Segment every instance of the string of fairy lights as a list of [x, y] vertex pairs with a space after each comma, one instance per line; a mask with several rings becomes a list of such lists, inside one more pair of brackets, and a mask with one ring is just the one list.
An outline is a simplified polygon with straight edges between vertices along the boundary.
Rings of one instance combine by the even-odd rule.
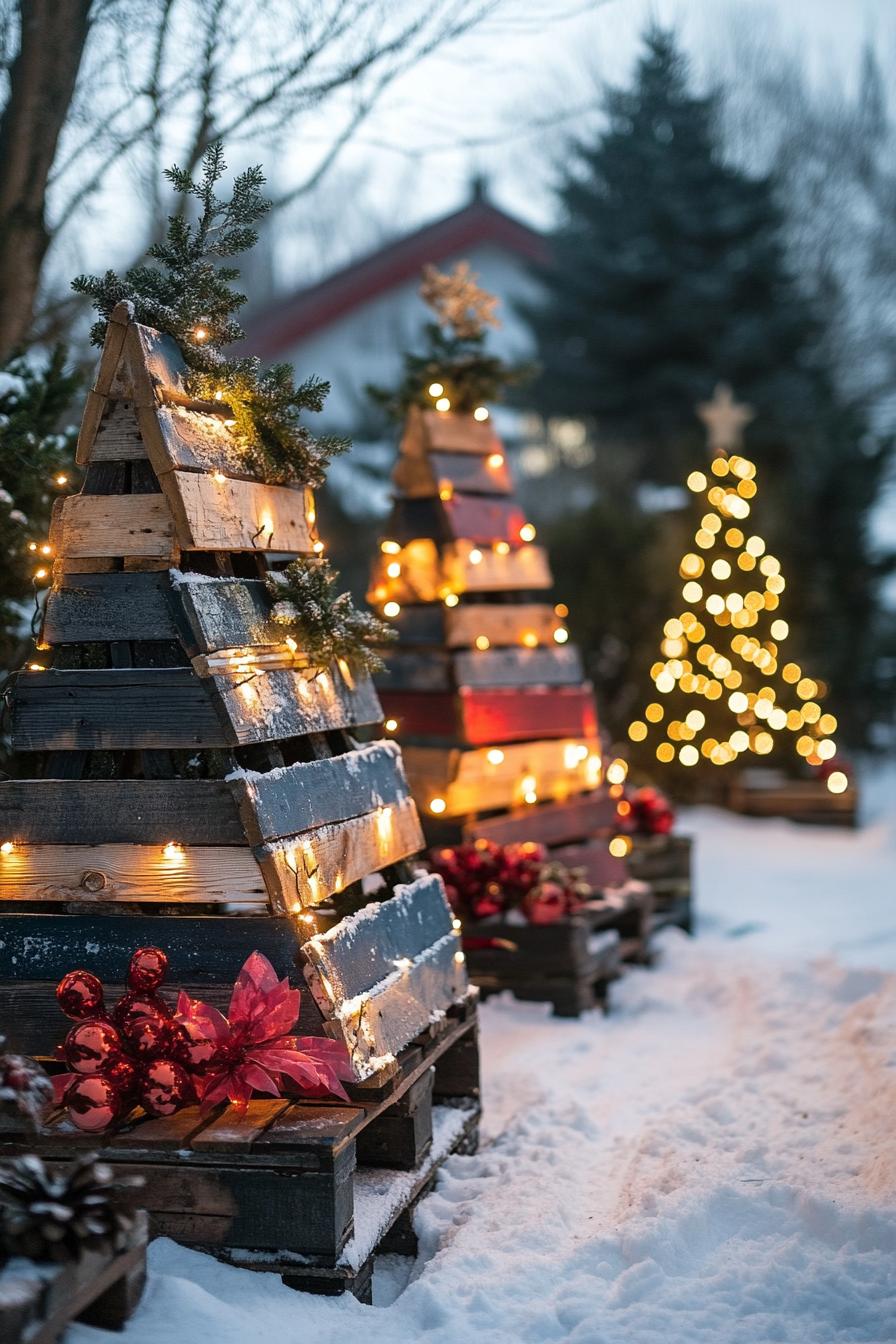
[[[638, 743], [659, 738], [654, 751], [657, 761], [693, 767], [703, 759], [718, 767], [730, 764], [749, 753], [765, 758], [776, 749], [778, 735], [792, 733], [796, 752], [811, 766], [821, 766], [835, 758], [837, 719], [821, 706], [828, 689], [824, 682], [806, 674], [798, 662], [787, 660], [783, 649], [791, 629], [778, 612], [786, 585], [780, 563], [758, 533], [744, 531], [757, 490], [755, 464], [742, 454], [719, 452], [707, 473], [694, 470], [687, 479], [688, 488], [708, 505], [694, 536], [694, 549], [683, 556], [679, 568], [685, 609], [665, 623], [659, 658], [649, 671], [658, 695], [628, 727], [628, 737]], [[849, 785], [845, 771], [832, 769], [825, 782], [830, 793], [843, 793]], [[710, 727], [710, 719], [724, 720], [727, 715], [712, 711], [715, 704], [727, 711], [730, 727]], [[693, 708], [679, 707], [680, 699], [696, 702]]]

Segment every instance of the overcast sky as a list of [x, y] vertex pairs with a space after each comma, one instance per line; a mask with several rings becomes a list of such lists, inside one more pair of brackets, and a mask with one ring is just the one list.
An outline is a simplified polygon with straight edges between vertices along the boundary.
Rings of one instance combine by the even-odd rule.
[[[896, 0], [590, 0], [507, 0], [493, 19], [404, 77], [392, 90], [365, 131], [344, 156], [321, 201], [319, 227], [308, 251], [307, 202], [297, 208], [294, 246], [280, 246], [281, 279], [320, 272], [405, 222], [408, 227], [456, 207], [464, 200], [473, 171], [486, 172], [496, 201], [541, 226], [550, 222], [552, 161], [567, 129], [575, 129], [593, 111], [598, 80], [625, 81], [638, 51], [638, 36], [650, 18], [675, 26], [693, 60], [695, 78], [702, 83], [731, 77], [742, 41], [763, 41], [804, 58], [815, 81], [849, 84], [856, 76], [863, 42], [872, 41], [885, 69], [896, 72]], [[304, 137], [297, 137], [294, 149], [273, 166], [273, 174], [285, 182], [298, 173]], [[327, 134], [306, 123], [304, 135]]]

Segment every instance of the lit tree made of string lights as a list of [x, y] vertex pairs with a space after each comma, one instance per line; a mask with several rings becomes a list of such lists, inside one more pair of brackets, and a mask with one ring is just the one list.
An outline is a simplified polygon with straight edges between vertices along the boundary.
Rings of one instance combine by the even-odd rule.
[[692, 550], [684, 555], [679, 566], [685, 610], [665, 623], [659, 658], [649, 670], [658, 695], [627, 728], [631, 741], [654, 743], [657, 761], [693, 767], [703, 759], [720, 766], [732, 764], [749, 753], [766, 758], [777, 748], [780, 735], [791, 733], [796, 752], [811, 766], [826, 766], [828, 790], [843, 793], [849, 784], [845, 772], [825, 765], [835, 757], [837, 719], [821, 707], [827, 686], [809, 676], [783, 652], [790, 628], [779, 610], [786, 585], [779, 560], [768, 552], [764, 538], [747, 528], [753, 500], [757, 493], [756, 465], [740, 452], [743, 427], [753, 418], [751, 409], [734, 401], [729, 388], [719, 385], [712, 400], [697, 407], [714, 454], [709, 473], [695, 471], [687, 478], [688, 489], [706, 501]]

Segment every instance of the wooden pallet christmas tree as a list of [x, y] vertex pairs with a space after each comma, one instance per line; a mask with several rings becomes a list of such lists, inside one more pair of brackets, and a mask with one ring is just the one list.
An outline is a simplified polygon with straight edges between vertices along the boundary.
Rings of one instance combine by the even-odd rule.
[[[308, 460], [265, 471], [262, 452], [278, 442], [272, 408], [286, 375], [265, 384], [252, 361], [227, 362], [215, 350], [217, 339], [233, 339], [233, 297], [210, 267], [192, 268], [166, 310], [179, 340], [135, 319], [132, 302], [106, 303], [108, 322], [93, 390], [88, 394], [76, 456], [85, 473], [80, 493], [58, 502], [52, 525], [53, 572], [36, 657], [7, 688], [8, 729], [13, 755], [0, 795], [0, 1017], [13, 1045], [47, 1054], [60, 1036], [52, 985], [65, 971], [81, 963], [114, 982], [133, 948], [153, 942], [168, 951], [173, 978], [208, 999], [227, 994], [246, 955], [258, 947], [284, 976], [303, 966], [313, 993], [303, 995], [301, 1030], [345, 1040], [358, 1081], [389, 1069], [407, 1043], [466, 994], [463, 958], [439, 881], [415, 876], [405, 861], [423, 841], [396, 744], [381, 739], [382, 712], [364, 660], [339, 657], [323, 664], [311, 635], [319, 616], [285, 605], [294, 560], [312, 572], [320, 554], [312, 490], [326, 461], [311, 457], [314, 442], [292, 419], [287, 426]], [[202, 242], [206, 217], [229, 218], [211, 190], [223, 168], [217, 149], [199, 194], [206, 210], [194, 236]], [[151, 294], [177, 279], [174, 232], [168, 241], [169, 278], [142, 268], [127, 278]], [[204, 391], [203, 369], [219, 370], [223, 388]], [[208, 303], [209, 316], [188, 325], [195, 304]], [[222, 230], [208, 228], [222, 256]], [[305, 388], [285, 393], [298, 405]]]
[[[552, 578], [546, 552], [535, 540], [535, 530], [514, 498], [506, 452], [481, 401], [493, 393], [505, 370], [479, 348], [494, 301], [477, 289], [468, 271], [460, 267], [453, 277], [430, 272], [423, 291], [453, 335], [431, 326], [432, 356], [408, 361], [408, 381], [393, 406], [406, 414], [395, 474], [395, 500], [370, 585], [369, 598], [399, 632], [399, 647], [384, 653], [388, 671], [379, 684], [388, 727], [400, 737], [412, 792], [422, 809], [425, 834], [431, 845], [453, 844], [460, 839], [544, 843], [554, 858], [583, 871], [595, 892], [627, 887], [623, 840], [609, 848], [617, 835], [616, 798], [625, 777], [625, 763], [604, 761], [594, 692], [564, 622], [567, 609], [551, 600]], [[630, 921], [640, 940], [642, 911]]]

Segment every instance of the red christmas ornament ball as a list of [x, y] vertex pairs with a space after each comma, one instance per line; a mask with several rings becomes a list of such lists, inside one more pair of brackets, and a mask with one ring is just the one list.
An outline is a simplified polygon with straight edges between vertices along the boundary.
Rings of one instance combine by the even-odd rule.
[[143, 1070], [139, 1098], [142, 1106], [152, 1115], [165, 1116], [172, 1114], [193, 1099], [193, 1088], [188, 1074], [181, 1064], [169, 1059], [157, 1059], [150, 1062]]
[[131, 1101], [136, 1098], [140, 1082], [140, 1072], [137, 1065], [123, 1053], [103, 1070], [103, 1076], [116, 1087], [123, 1101]]
[[56, 998], [64, 1014], [75, 1020], [94, 1017], [104, 1011], [104, 994], [102, 982], [93, 974], [85, 970], [77, 969], [66, 974], [59, 983], [56, 990]]
[[124, 1104], [120, 1093], [115, 1084], [101, 1074], [79, 1077], [66, 1091], [64, 1099], [69, 1118], [82, 1131], [94, 1133], [104, 1130], [121, 1117]]
[[170, 1019], [166, 1005], [158, 996], [150, 992], [128, 991], [119, 1000], [113, 1012], [115, 1022], [122, 1034], [128, 1037], [141, 1021], [147, 1018], [162, 1022]]
[[171, 1053], [175, 1043], [176, 1029], [170, 1020], [157, 1016], [145, 1016], [136, 1019], [129, 1026], [126, 1039], [131, 1050], [140, 1060], [156, 1058]]
[[135, 951], [131, 958], [127, 980], [130, 989], [136, 991], [153, 991], [162, 984], [168, 969], [168, 959], [164, 951], [155, 947], [144, 947]]
[[553, 923], [566, 913], [566, 895], [563, 888], [558, 883], [547, 881], [538, 888], [528, 894], [523, 903], [524, 910], [531, 923], [541, 925]]
[[94, 1075], [104, 1070], [120, 1056], [123, 1048], [119, 1034], [111, 1024], [103, 1020], [81, 1021], [71, 1028], [66, 1037], [64, 1045], [65, 1060], [75, 1072], [86, 1075]]
[[197, 1023], [186, 1020], [178, 1025], [175, 1038], [174, 1051], [177, 1060], [192, 1072], [199, 1072], [215, 1059], [217, 1052], [216, 1042], [205, 1034]]

